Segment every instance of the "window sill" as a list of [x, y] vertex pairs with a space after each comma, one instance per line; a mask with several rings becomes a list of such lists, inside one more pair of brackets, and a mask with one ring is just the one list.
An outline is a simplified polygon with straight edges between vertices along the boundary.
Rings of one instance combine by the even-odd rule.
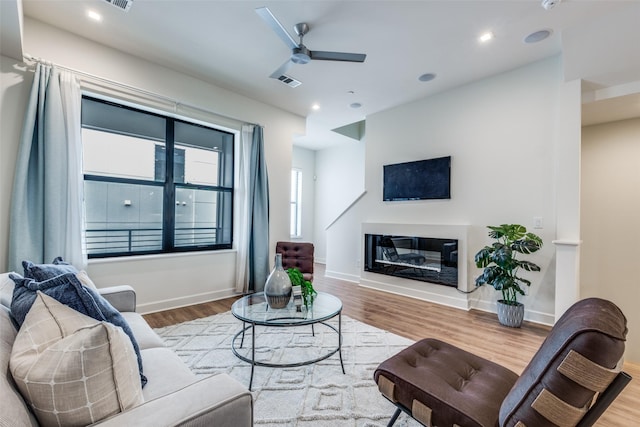
[[184, 257], [207, 256], [221, 254], [236, 253], [237, 249], [221, 249], [223, 250], [207, 251], [180, 252], [144, 255], [138, 255], [117, 257], [99, 258], [88, 259], [88, 265], [97, 264], [119, 263], [126, 262], [147, 261], [159, 259], [167, 259]]

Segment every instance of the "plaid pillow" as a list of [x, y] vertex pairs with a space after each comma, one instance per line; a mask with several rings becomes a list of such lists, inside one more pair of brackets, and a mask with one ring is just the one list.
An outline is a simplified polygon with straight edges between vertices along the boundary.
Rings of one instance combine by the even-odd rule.
[[88, 425], [143, 403], [142, 389], [136, 378], [137, 365], [132, 345], [121, 329], [106, 322], [99, 322], [72, 309], [38, 291], [35, 301], [15, 339], [10, 360], [10, 370], [18, 388], [42, 426]]
[[129, 337], [137, 355], [142, 386], [146, 384], [147, 380], [143, 373], [142, 361], [138, 344], [130, 327], [122, 315], [105, 299], [96, 291], [82, 285], [76, 276], [77, 272], [69, 272], [37, 283], [33, 278], [24, 278], [14, 274], [9, 275], [15, 283], [11, 305], [11, 314], [18, 326], [22, 325], [26, 316], [35, 300], [37, 291], [40, 291], [49, 296], [77, 311], [99, 321], [106, 321], [122, 328]]

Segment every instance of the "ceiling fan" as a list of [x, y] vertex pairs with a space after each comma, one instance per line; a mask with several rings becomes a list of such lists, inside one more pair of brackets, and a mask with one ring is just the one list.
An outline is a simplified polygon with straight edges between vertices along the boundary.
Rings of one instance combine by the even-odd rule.
[[293, 64], [306, 64], [312, 60], [342, 61], [345, 62], [357, 62], [361, 63], [365, 61], [366, 54], [336, 52], [309, 50], [303, 43], [303, 37], [310, 31], [310, 26], [306, 23], [299, 23], [294, 26], [294, 30], [299, 39], [299, 43], [297, 43], [267, 7], [260, 7], [255, 9], [258, 14], [284, 42], [292, 51], [290, 58], [272, 74], [270, 76], [271, 78], [280, 79], [288, 70]]

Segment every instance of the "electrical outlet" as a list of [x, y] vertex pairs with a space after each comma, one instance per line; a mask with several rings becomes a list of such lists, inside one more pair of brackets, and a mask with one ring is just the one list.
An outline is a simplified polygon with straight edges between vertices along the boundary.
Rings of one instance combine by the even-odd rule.
[[543, 229], [543, 218], [541, 217], [534, 217], [533, 220], [533, 228], [536, 229]]

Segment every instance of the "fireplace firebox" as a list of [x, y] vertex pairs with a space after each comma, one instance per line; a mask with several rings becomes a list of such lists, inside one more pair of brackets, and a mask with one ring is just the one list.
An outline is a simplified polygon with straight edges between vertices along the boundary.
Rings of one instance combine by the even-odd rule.
[[448, 286], [458, 287], [458, 239], [431, 238], [410, 236], [384, 235], [376, 234], [365, 234], [365, 258], [364, 267], [365, 271]]

